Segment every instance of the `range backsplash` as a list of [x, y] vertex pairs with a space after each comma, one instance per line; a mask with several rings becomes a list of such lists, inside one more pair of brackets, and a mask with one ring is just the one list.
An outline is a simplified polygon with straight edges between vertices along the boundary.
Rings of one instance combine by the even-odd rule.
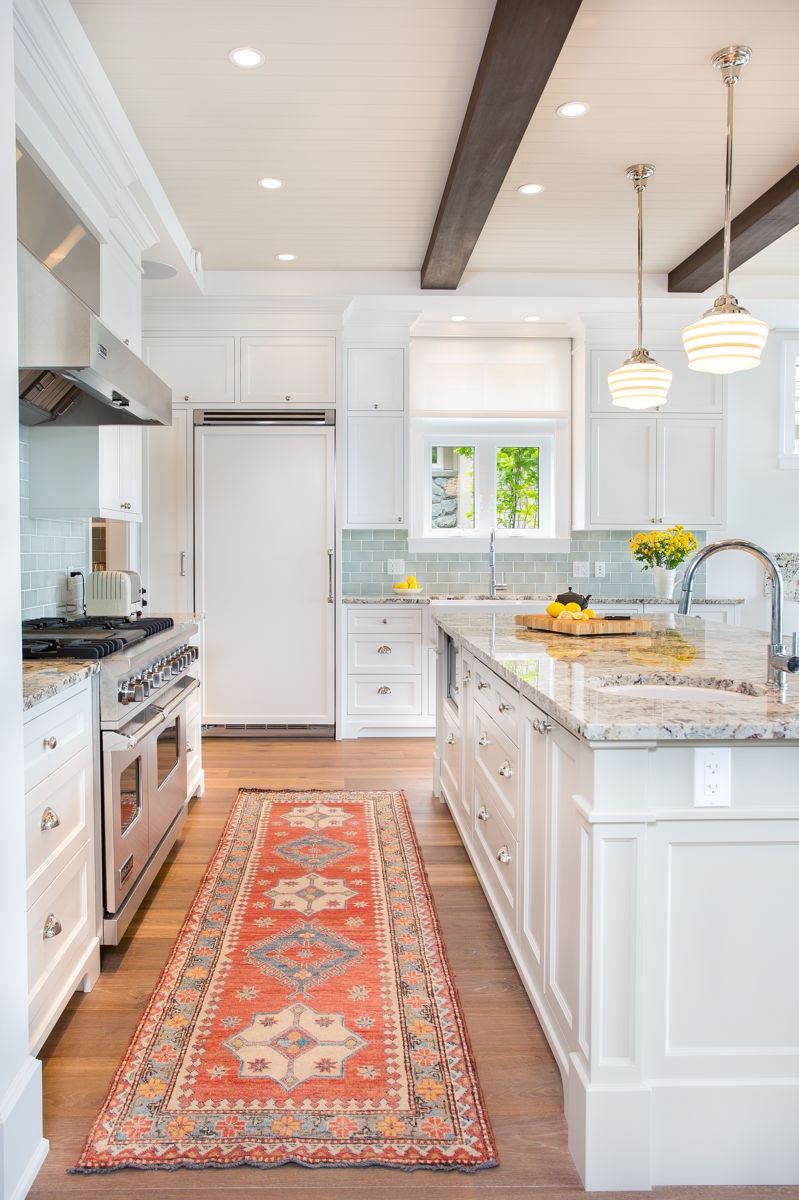
[[84, 575], [91, 569], [90, 560], [91, 521], [87, 519], [55, 519], [35, 518], [29, 517], [29, 438], [27, 429], [21, 428], [19, 445], [20, 463], [20, 505], [21, 603], [23, 619], [61, 614], [67, 601], [66, 583], [70, 569], [83, 571]]
[[[498, 551], [496, 557], [497, 581], [507, 585], [507, 591], [514, 594], [558, 593], [571, 583], [578, 592], [600, 596], [637, 598], [653, 595], [652, 575], [632, 559], [627, 539], [636, 531], [572, 532], [570, 553], [504, 554]], [[441, 594], [460, 593], [487, 593], [489, 586], [487, 553], [473, 554], [448, 552], [409, 555], [407, 548], [407, 535], [404, 531], [382, 530], [344, 530], [342, 549], [342, 586], [344, 595], [379, 596], [393, 594], [393, 585], [401, 576], [388, 575], [386, 568], [387, 559], [405, 559], [405, 574], [413, 573], [426, 592]], [[590, 578], [575, 578], [573, 568], [574, 561], [589, 561]], [[697, 578], [693, 595], [698, 598], [705, 595], [704, 579]], [[594, 576], [594, 562], [606, 563], [605, 578]], [[701, 547], [707, 541], [704, 533], [693, 530]]]

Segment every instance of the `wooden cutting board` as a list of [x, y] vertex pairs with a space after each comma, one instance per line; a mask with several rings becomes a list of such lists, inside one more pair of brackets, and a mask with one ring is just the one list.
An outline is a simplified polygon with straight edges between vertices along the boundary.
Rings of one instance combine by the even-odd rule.
[[613, 619], [597, 618], [581, 621], [563, 621], [541, 614], [520, 614], [515, 617], [516, 625], [525, 630], [553, 632], [570, 636], [585, 636], [614, 635], [649, 632], [652, 627], [651, 621], [646, 619], [630, 618]]

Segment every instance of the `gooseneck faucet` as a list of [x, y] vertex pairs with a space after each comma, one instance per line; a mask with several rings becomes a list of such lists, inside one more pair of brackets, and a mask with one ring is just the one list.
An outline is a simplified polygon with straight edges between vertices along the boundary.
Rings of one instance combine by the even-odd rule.
[[783, 581], [779, 567], [770, 553], [754, 543], [739, 539], [722, 539], [711, 543], [696, 552], [690, 560], [684, 576], [678, 610], [679, 614], [688, 614], [690, 610], [694, 577], [699, 566], [712, 555], [723, 550], [742, 550], [752, 555], [761, 562], [771, 582], [771, 620], [770, 641], [767, 664], [767, 681], [770, 686], [781, 691], [785, 691], [785, 674], [799, 672], [799, 657], [797, 653], [797, 636], [794, 632], [792, 654], [787, 652], [783, 643]]
[[489, 593], [491, 598], [496, 598], [497, 591], [496, 584], [496, 567], [495, 544], [495, 529], [492, 527], [489, 534], [489, 548], [488, 552], [489, 568]]

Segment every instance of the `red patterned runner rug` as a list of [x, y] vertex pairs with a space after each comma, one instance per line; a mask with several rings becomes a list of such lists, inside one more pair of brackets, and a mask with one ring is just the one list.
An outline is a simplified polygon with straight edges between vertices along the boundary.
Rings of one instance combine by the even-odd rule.
[[239, 1165], [382, 1166], [472, 1171], [498, 1162], [430, 891], [402, 792], [241, 790], [201, 885], [73, 1173], [105, 1172], [122, 1168], [230, 1167]]

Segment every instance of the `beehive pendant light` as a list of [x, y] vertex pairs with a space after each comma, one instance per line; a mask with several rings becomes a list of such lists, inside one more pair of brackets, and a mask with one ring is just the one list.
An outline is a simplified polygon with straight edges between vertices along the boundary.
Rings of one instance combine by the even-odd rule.
[[751, 50], [744, 46], [732, 46], [718, 52], [712, 59], [713, 68], [721, 71], [727, 91], [725, 202], [723, 255], [723, 292], [704, 316], [683, 331], [683, 343], [688, 356], [688, 365], [693, 370], [719, 374], [726, 374], [757, 367], [769, 332], [767, 324], [751, 316], [729, 292], [731, 203], [733, 132], [733, 96], [740, 69], [750, 61]]
[[608, 382], [614, 406], [637, 410], [660, 406], [666, 401], [672, 377], [672, 372], [656, 362], [643, 347], [642, 294], [643, 259], [643, 195], [647, 181], [654, 173], [654, 167], [649, 164], [638, 164], [627, 168], [626, 175], [632, 182], [637, 195], [638, 236], [637, 347], [621, 367], [609, 373]]

